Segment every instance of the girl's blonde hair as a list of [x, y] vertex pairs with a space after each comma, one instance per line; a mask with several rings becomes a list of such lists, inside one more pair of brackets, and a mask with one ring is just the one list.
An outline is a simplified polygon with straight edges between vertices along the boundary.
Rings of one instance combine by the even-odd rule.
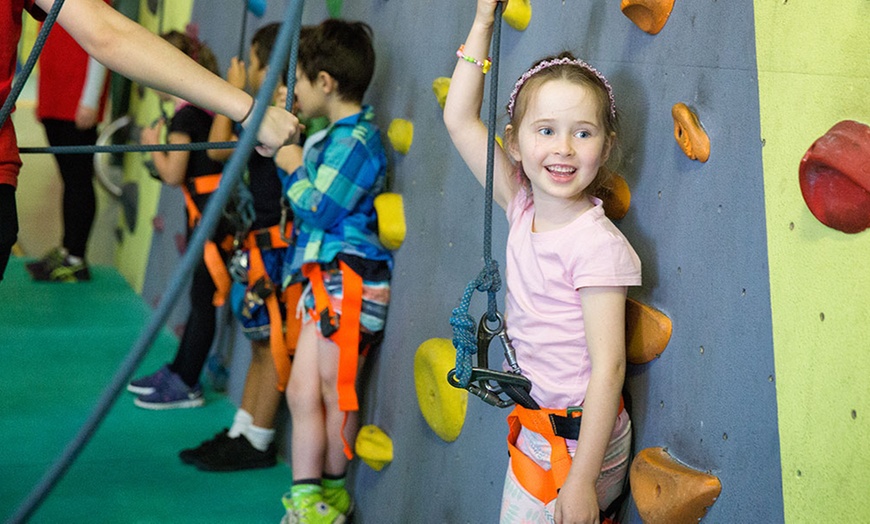
[[[506, 134], [506, 141], [514, 144], [517, 138], [515, 130], [519, 128], [525, 114], [530, 99], [544, 83], [554, 80], [562, 80], [588, 88], [598, 102], [599, 108], [599, 117], [610, 148], [610, 154], [605, 164], [601, 166], [597, 175], [585, 190], [586, 194], [593, 195], [600, 190], [609, 186], [613, 176], [613, 168], [618, 162], [618, 114], [612, 96], [612, 90], [603, 75], [584, 62], [574, 57], [572, 53], [566, 51], [557, 55], [546, 57], [536, 62], [517, 82], [508, 105], [509, 122], [510, 126]], [[517, 164], [517, 175], [523, 186], [530, 190], [530, 182], [522, 169], [522, 164]]]

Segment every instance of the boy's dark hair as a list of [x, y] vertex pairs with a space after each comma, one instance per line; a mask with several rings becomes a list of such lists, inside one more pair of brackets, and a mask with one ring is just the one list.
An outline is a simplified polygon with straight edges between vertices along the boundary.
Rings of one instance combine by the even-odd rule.
[[251, 41], [251, 45], [255, 50], [256, 55], [261, 67], [264, 68], [268, 66], [270, 55], [274, 46], [280, 27], [280, 23], [270, 23], [258, 29], [254, 34]]
[[372, 28], [364, 22], [352, 22], [335, 19], [328, 19], [316, 26], [306, 26], [301, 29], [297, 63], [309, 81], [314, 81], [320, 71], [324, 71], [337, 80], [339, 94], [343, 100], [361, 102], [373, 76], [375, 64], [375, 55], [372, 43]]

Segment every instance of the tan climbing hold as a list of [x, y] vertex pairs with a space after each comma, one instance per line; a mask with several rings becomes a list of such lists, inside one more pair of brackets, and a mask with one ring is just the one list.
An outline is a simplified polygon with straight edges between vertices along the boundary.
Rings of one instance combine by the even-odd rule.
[[622, 0], [621, 7], [623, 14], [642, 30], [650, 34], [656, 34], [661, 31], [668, 19], [673, 8], [674, 0]]
[[714, 504], [721, 491], [721, 483], [717, 477], [690, 468], [672, 458], [663, 447], [642, 449], [633, 460], [630, 470], [631, 493], [640, 516], [645, 524], [694, 524], [703, 518], [708, 508]]
[[523, 31], [528, 27], [532, 14], [532, 9], [530, 0], [510, 0], [504, 10], [503, 14], [503, 18], [506, 23], [516, 30]]
[[625, 179], [617, 173], [613, 173], [609, 187], [603, 187], [596, 191], [596, 196], [602, 200], [605, 215], [612, 220], [618, 220], [623, 218], [629, 210], [631, 198], [631, 193], [628, 185]]
[[672, 109], [672, 114], [674, 122], [674, 133], [675, 139], [683, 151], [690, 159], [697, 160], [703, 163], [709, 159], [710, 151], [710, 141], [700, 122], [698, 116], [689, 107], [682, 103], [676, 103]]
[[432, 430], [444, 441], [453, 442], [458, 438], [465, 421], [468, 397], [468, 390], [452, 387], [447, 380], [448, 372], [455, 367], [456, 351], [450, 339], [442, 338], [433, 338], [424, 342], [418, 347], [414, 360], [414, 377], [418, 402], [422, 415]]
[[393, 149], [403, 154], [407, 154], [413, 142], [413, 132], [414, 130], [413, 123], [407, 120], [397, 118], [390, 123], [387, 134]]
[[403, 202], [403, 198], [401, 194], [388, 192], [379, 194], [374, 200], [374, 205], [378, 219], [379, 238], [384, 247], [390, 250], [396, 250], [403, 244], [406, 234], [406, 223]]
[[385, 432], [375, 425], [366, 425], [359, 429], [355, 444], [355, 450], [357, 455], [368, 465], [374, 470], [379, 471], [387, 464], [393, 460], [393, 444], [391, 439]]
[[647, 363], [658, 357], [665, 349], [672, 334], [672, 322], [665, 314], [650, 306], [629, 298], [626, 302], [626, 337], [627, 359], [630, 364], [642, 364]]
[[450, 77], [438, 77], [433, 81], [432, 86], [433, 91], [439, 104], [442, 109], [444, 108], [451, 81]]

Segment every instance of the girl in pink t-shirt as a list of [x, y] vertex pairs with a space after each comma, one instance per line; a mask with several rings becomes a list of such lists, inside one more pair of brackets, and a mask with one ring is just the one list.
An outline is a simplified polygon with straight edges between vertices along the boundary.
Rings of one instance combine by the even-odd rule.
[[[604, 215], [600, 200], [593, 197], [595, 190], [607, 184], [610, 171], [603, 166], [615, 148], [617, 113], [610, 84], [600, 72], [567, 52], [539, 61], [519, 78], [507, 103], [510, 122], [505, 128], [505, 149], [495, 148], [493, 197], [507, 212], [510, 225], [506, 263], [506, 325], [516, 350], [518, 365], [532, 384], [531, 396], [542, 409], [534, 410], [517, 407], [509, 417], [511, 462], [505, 481], [501, 522], [599, 523], [607, 516], [599, 513], [619, 497], [627, 471], [631, 436], [630, 421], [620, 401], [626, 366], [625, 330], [626, 286], [640, 285], [640, 261], [628, 241]], [[478, 180], [485, 184], [487, 129], [480, 119], [484, 77], [497, 0], [478, 0], [475, 20], [465, 43], [460, 49], [444, 111], [445, 123], [455, 146]], [[536, 421], [551, 414], [564, 418], [572, 428], [555, 433]]]

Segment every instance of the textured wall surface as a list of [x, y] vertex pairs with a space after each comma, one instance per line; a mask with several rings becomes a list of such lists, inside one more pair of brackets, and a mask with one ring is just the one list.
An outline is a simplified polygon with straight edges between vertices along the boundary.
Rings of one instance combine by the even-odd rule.
[[870, 19], [870, 1], [854, 0], [831, 3], [755, 1], [761, 111], [770, 272], [785, 513], [787, 522], [870, 521], [870, 500], [867, 495], [870, 484], [870, 380], [870, 360], [867, 356], [870, 316], [866, 298], [870, 290], [866, 261], [870, 252], [870, 231], [849, 235], [824, 226], [810, 212], [802, 198], [798, 182], [798, 165], [809, 146], [839, 121], [848, 119], [870, 124], [870, 35], [867, 30]]
[[[707, 515], [706, 522], [783, 521], [765, 212], [752, 2], [677, 2], [667, 26], [655, 37], [642, 32], [620, 13], [617, 2], [534, 2], [532, 22], [524, 32], [503, 28], [499, 105], [503, 106], [514, 80], [538, 57], [569, 48], [602, 70], [611, 79], [623, 117], [623, 174], [632, 188], [632, 209], [618, 225], [630, 239], [644, 262], [644, 285], [630, 294], [664, 311], [674, 322], [674, 336], [661, 358], [629, 370], [636, 449], [664, 445], [675, 458], [721, 478], [723, 493]], [[372, 363], [363, 398], [363, 422], [378, 425], [394, 439], [395, 461], [379, 472], [355, 463], [353, 486], [359, 506], [356, 522], [496, 522], [506, 463], [504, 412], [471, 398], [464, 430], [455, 443], [444, 443], [429, 429], [417, 406], [412, 373], [415, 349], [428, 338], [452, 336], [448, 320], [466, 285], [481, 269], [483, 192], [452, 147], [430, 86], [433, 78], [450, 75], [455, 63], [454, 51], [465, 38], [473, 16], [473, 1], [399, 2], [372, 0], [345, 2], [343, 17], [364, 20], [373, 26], [378, 63], [367, 101], [375, 106], [383, 130], [394, 117], [415, 122], [414, 143], [406, 156], [391, 151], [392, 189], [404, 195], [409, 237], [396, 255], [393, 298], [384, 348]], [[238, 46], [238, 21], [228, 24], [218, 13], [238, 11], [237, 2], [208, 1], [195, 4], [193, 15], [205, 39], [217, 49], [223, 68]], [[682, 101], [697, 111], [712, 141], [712, 155], [705, 165], [687, 159], [674, 141], [671, 106]], [[502, 264], [507, 221], [495, 210], [494, 257]], [[306, 2], [304, 21], [312, 24], [328, 16], [324, 2]], [[283, 4], [271, 2], [263, 19], [250, 18], [248, 31], [283, 14]], [[484, 312], [482, 299], [473, 304], [472, 315]], [[632, 508], [628, 522], [641, 521]], [[276, 486], [276, 500], [287, 486]]]

